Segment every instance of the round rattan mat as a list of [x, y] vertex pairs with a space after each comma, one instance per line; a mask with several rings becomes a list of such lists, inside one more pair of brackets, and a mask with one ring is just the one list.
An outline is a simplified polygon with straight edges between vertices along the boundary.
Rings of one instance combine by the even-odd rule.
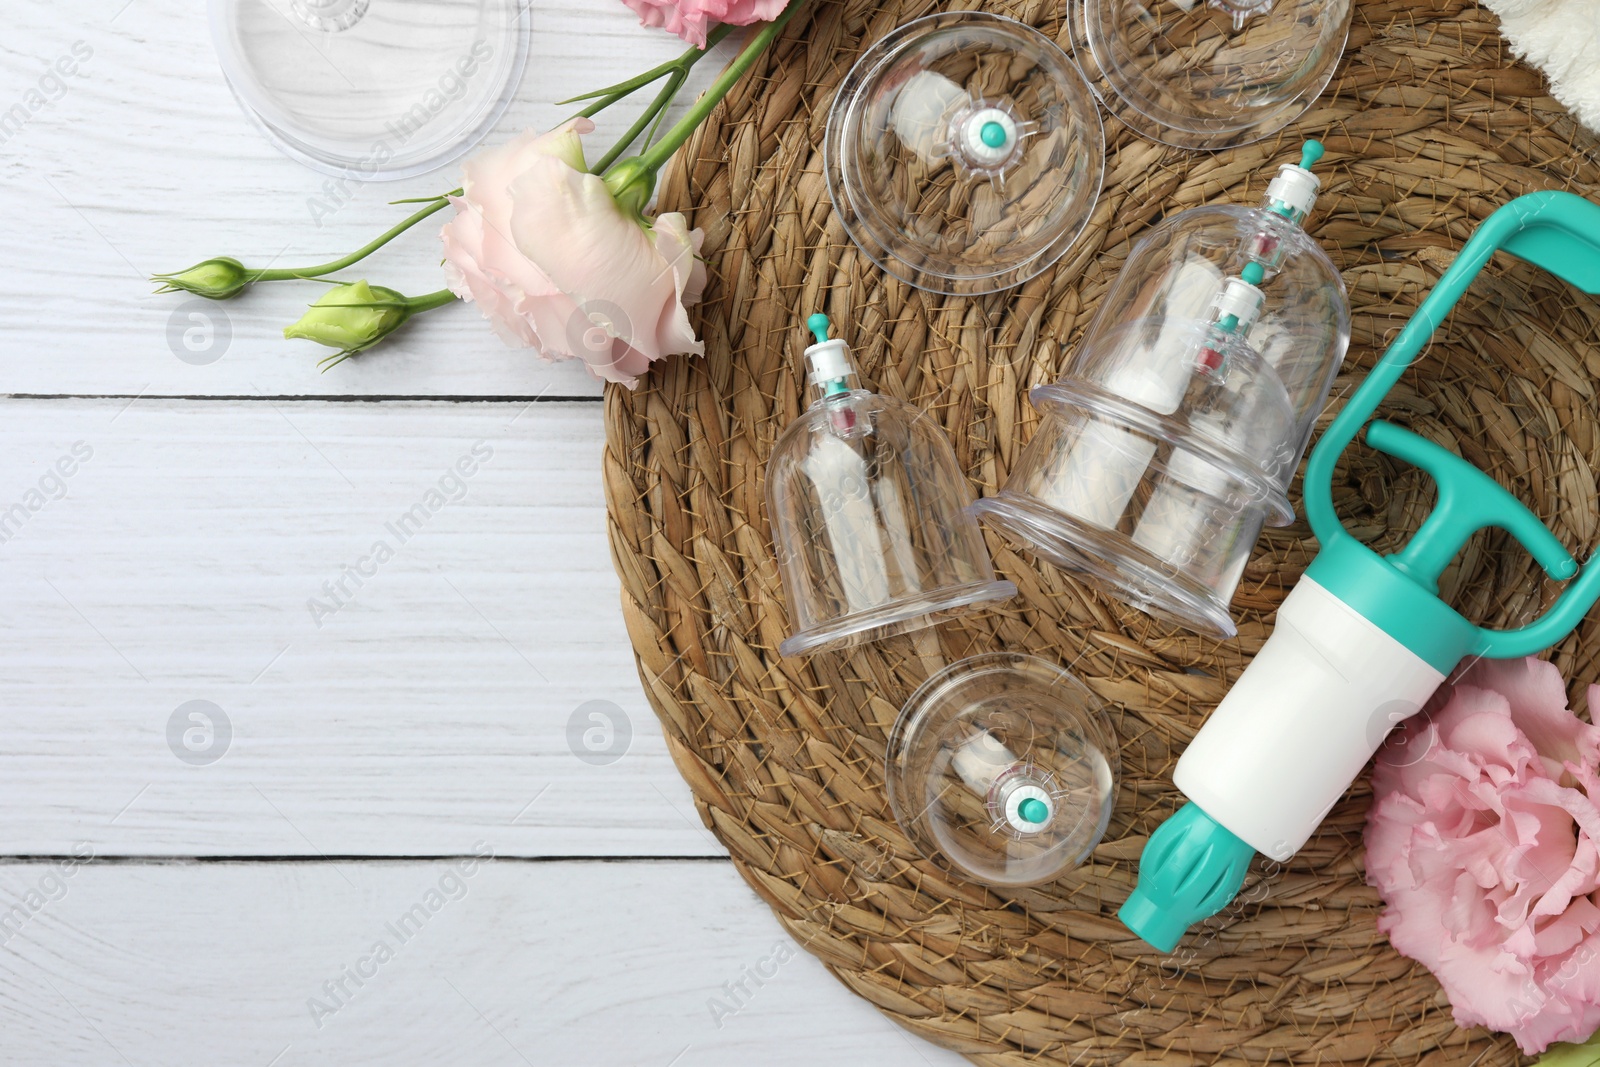
[[[1303, 523], [1265, 533], [1233, 604], [1241, 635], [1223, 643], [1161, 625], [990, 539], [998, 570], [1022, 590], [1004, 609], [841, 654], [786, 661], [775, 653], [787, 625], [762, 496], [764, 465], [777, 432], [801, 411], [804, 315], [824, 309], [853, 344], [867, 387], [914, 401], [943, 422], [978, 493], [998, 487], [1036, 424], [1026, 390], [1054, 379], [1134, 239], [1166, 213], [1209, 202], [1256, 203], [1275, 167], [1308, 135], [1325, 140], [1324, 196], [1308, 225], [1345, 272], [1355, 336], [1330, 408], [1335, 409], [1476, 225], [1512, 196], [1546, 187], [1600, 193], [1594, 141], [1546, 95], [1539, 74], [1512, 61], [1493, 16], [1466, 0], [1358, 0], [1345, 58], [1330, 89], [1294, 126], [1266, 142], [1214, 156], [1151, 146], [1109, 119], [1106, 188], [1087, 231], [1056, 269], [995, 297], [939, 299], [889, 278], [853, 248], [829, 206], [819, 148], [832, 92], [861, 49], [900, 23], [939, 8], [922, 0], [816, 0], [692, 140], [663, 184], [661, 202], [704, 229], [711, 282], [697, 316], [708, 355], [665, 362], [635, 391], [608, 389], [606, 475], [612, 549], [641, 676], [702, 817], [788, 931], [850, 987], [910, 1030], [986, 1064], [1512, 1064], [1520, 1061], [1509, 1038], [1456, 1028], [1437, 983], [1374, 930], [1380, 903], [1363, 881], [1361, 834], [1370, 791], [1359, 782], [1287, 869], [1256, 877], [1236, 904], [1165, 957], [1137, 941], [1116, 920], [1147, 834], [1181, 802], [1169, 779], [1174, 760], [1271, 629], [1274, 609], [1316, 550]], [[1065, 664], [1114, 705], [1123, 770], [1112, 827], [1089, 863], [1050, 885], [1001, 895], [954, 879], [918, 855], [891, 819], [882, 782], [885, 737], [904, 698], [945, 662], [995, 648], [1029, 651]], [[1382, 414], [1454, 448], [1522, 495], [1580, 555], [1596, 543], [1600, 424], [1593, 393], [1600, 368], [1600, 303], [1504, 256], [1481, 278]], [[1351, 531], [1382, 550], [1415, 529], [1433, 494], [1424, 476], [1357, 446], [1338, 469], [1334, 495]], [[1445, 578], [1443, 594], [1470, 617], [1503, 626], [1529, 617], [1550, 593], [1523, 552], [1480, 536]], [[1553, 653], [1579, 697], [1600, 653], [1594, 619]], [[1058, 0], [1013, 0], [988, 4], [1067, 43]]]

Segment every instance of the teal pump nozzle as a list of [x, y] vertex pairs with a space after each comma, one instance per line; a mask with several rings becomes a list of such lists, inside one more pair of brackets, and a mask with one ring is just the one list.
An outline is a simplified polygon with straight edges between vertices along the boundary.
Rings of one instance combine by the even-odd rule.
[[1118, 912], [1119, 919], [1145, 942], [1164, 952], [1171, 952], [1189, 927], [1219, 912], [1236, 896], [1248, 872], [1256, 850], [1206, 814], [1198, 805], [1190, 802], [1161, 824], [1148, 842], [1141, 859], [1138, 885]]
[[[1299, 850], [1397, 723], [1419, 710], [1465, 657], [1515, 658], [1539, 652], [1566, 637], [1600, 597], [1600, 564], [1580, 565], [1530, 509], [1481, 471], [1441, 446], [1390, 423], [1368, 419], [1497, 249], [1530, 261], [1589, 293], [1600, 293], [1600, 206], [1563, 191], [1523, 195], [1484, 221], [1310, 454], [1304, 481], [1305, 507], [1322, 549], [1279, 609], [1273, 634], [1191, 743], [1177, 765], [1173, 781], [1190, 802], [1152, 834], [1141, 859], [1138, 885], [1118, 914], [1129, 928], [1161, 951], [1171, 951], [1187, 927], [1220, 911], [1238, 892], [1255, 851], [1282, 862]], [[1570, 583], [1542, 617], [1517, 629], [1500, 632], [1472, 624], [1438, 597], [1438, 577], [1475, 531], [1490, 526], [1506, 529], [1528, 550], [1551, 578]], [[1404, 547], [1383, 557], [1346, 532], [1334, 511], [1331, 486], [1335, 462], [1365, 426], [1369, 446], [1428, 471], [1438, 487], [1435, 508]]]

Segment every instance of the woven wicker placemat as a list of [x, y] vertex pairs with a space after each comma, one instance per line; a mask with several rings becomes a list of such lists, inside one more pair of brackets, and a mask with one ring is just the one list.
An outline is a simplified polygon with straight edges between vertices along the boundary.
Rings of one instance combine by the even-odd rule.
[[[788, 931], [851, 988], [911, 1030], [985, 1064], [1516, 1064], [1510, 1039], [1456, 1028], [1437, 983], [1374, 930], [1380, 902], [1363, 881], [1361, 834], [1370, 791], [1360, 782], [1285, 870], [1255, 877], [1240, 902], [1164, 958], [1116, 922], [1147, 834], [1181, 802], [1169, 779], [1176, 757], [1270, 631], [1273, 611], [1316, 549], [1303, 523], [1265, 533], [1233, 604], [1241, 635], [1221, 643], [1156, 623], [989, 539], [999, 571], [1022, 590], [1004, 609], [846, 653], [785, 661], [775, 653], [787, 625], [762, 497], [764, 467], [776, 434], [801, 411], [803, 317], [824, 309], [853, 346], [866, 386], [922, 405], [946, 427], [977, 492], [998, 487], [1037, 423], [1026, 390], [1055, 378], [1134, 239], [1165, 214], [1203, 203], [1257, 204], [1269, 176], [1306, 135], [1325, 141], [1324, 193], [1309, 226], [1343, 271], [1353, 306], [1353, 346], [1330, 407], [1336, 408], [1479, 222], [1512, 196], [1545, 187], [1600, 192], [1592, 139], [1545, 94], [1538, 74], [1513, 63], [1491, 15], [1466, 0], [1358, 1], [1345, 58], [1331, 87], [1299, 122], [1267, 142], [1212, 156], [1146, 144], [1108, 118], [1107, 185], [1087, 231], [1056, 269], [996, 297], [940, 299], [890, 279], [851, 246], [827, 199], [820, 147], [832, 92], [861, 49], [907, 19], [941, 9], [921, 0], [817, 0], [695, 137], [663, 184], [661, 202], [704, 229], [711, 282], [697, 316], [708, 354], [658, 366], [636, 392], [608, 388], [605, 480], [624, 611], [646, 689], [704, 820]], [[1114, 705], [1123, 770], [1112, 827], [1088, 864], [1048, 886], [1001, 895], [953, 879], [919, 856], [891, 819], [882, 782], [885, 736], [902, 702], [934, 669], [963, 656], [999, 648], [1032, 652], [1067, 665]], [[1505, 257], [1481, 278], [1382, 414], [1456, 449], [1518, 493], [1580, 554], [1596, 543], [1600, 429], [1593, 378], [1600, 373], [1600, 303]], [[1351, 531], [1382, 550], [1416, 528], [1433, 495], [1424, 475], [1357, 447], [1336, 471], [1335, 499]], [[1523, 552], [1480, 535], [1443, 580], [1443, 594], [1473, 619], [1503, 625], [1527, 618], [1549, 594]], [[1600, 654], [1594, 619], [1553, 653], [1579, 698]], [[984, 5], [1032, 24], [1066, 45], [1059, 0]]]

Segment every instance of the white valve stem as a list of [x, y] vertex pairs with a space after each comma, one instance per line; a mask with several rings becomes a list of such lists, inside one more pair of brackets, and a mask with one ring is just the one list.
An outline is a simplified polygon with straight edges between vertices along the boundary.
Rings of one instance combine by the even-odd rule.
[[804, 355], [809, 365], [808, 382], [825, 388], [831, 383], [844, 380], [855, 374], [847, 345], [842, 339], [832, 339], [806, 347]]
[[1054, 811], [1054, 802], [1048, 785], [1048, 777], [1041, 779], [1030, 763], [1024, 763], [989, 731], [983, 730], [971, 735], [952, 756], [952, 767], [965, 785], [977, 795], [985, 798], [990, 811], [1018, 834], [1035, 834], [1047, 826]]
[[983, 107], [970, 114], [961, 125], [959, 136], [962, 150], [970, 164], [979, 169], [987, 169], [997, 167], [1005, 163], [1015, 154], [1020, 134], [1017, 122], [1004, 110], [994, 107]]
[[1246, 336], [1262, 311], [1265, 295], [1261, 289], [1238, 277], [1230, 277], [1213, 305], [1213, 321], [1222, 322], [1232, 316], [1235, 324], [1231, 332], [1240, 337]]
[[1294, 164], [1285, 164], [1280, 167], [1277, 175], [1268, 186], [1266, 200], [1268, 209], [1298, 224], [1309, 215], [1314, 206], [1321, 187], [1321, 180], [1308, 169]]

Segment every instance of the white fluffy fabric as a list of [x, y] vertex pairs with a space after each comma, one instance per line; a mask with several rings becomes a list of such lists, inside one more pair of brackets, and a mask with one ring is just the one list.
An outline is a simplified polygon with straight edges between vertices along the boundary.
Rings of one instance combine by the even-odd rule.
[[1549, 79], [1552, 95], [1591, 129], [1600, 132], [1600, 0], [1483, 0], [1484, 5], [1500, 17], [1503, 33], [1510, 42], [1516, 55], [1541, 69]]

